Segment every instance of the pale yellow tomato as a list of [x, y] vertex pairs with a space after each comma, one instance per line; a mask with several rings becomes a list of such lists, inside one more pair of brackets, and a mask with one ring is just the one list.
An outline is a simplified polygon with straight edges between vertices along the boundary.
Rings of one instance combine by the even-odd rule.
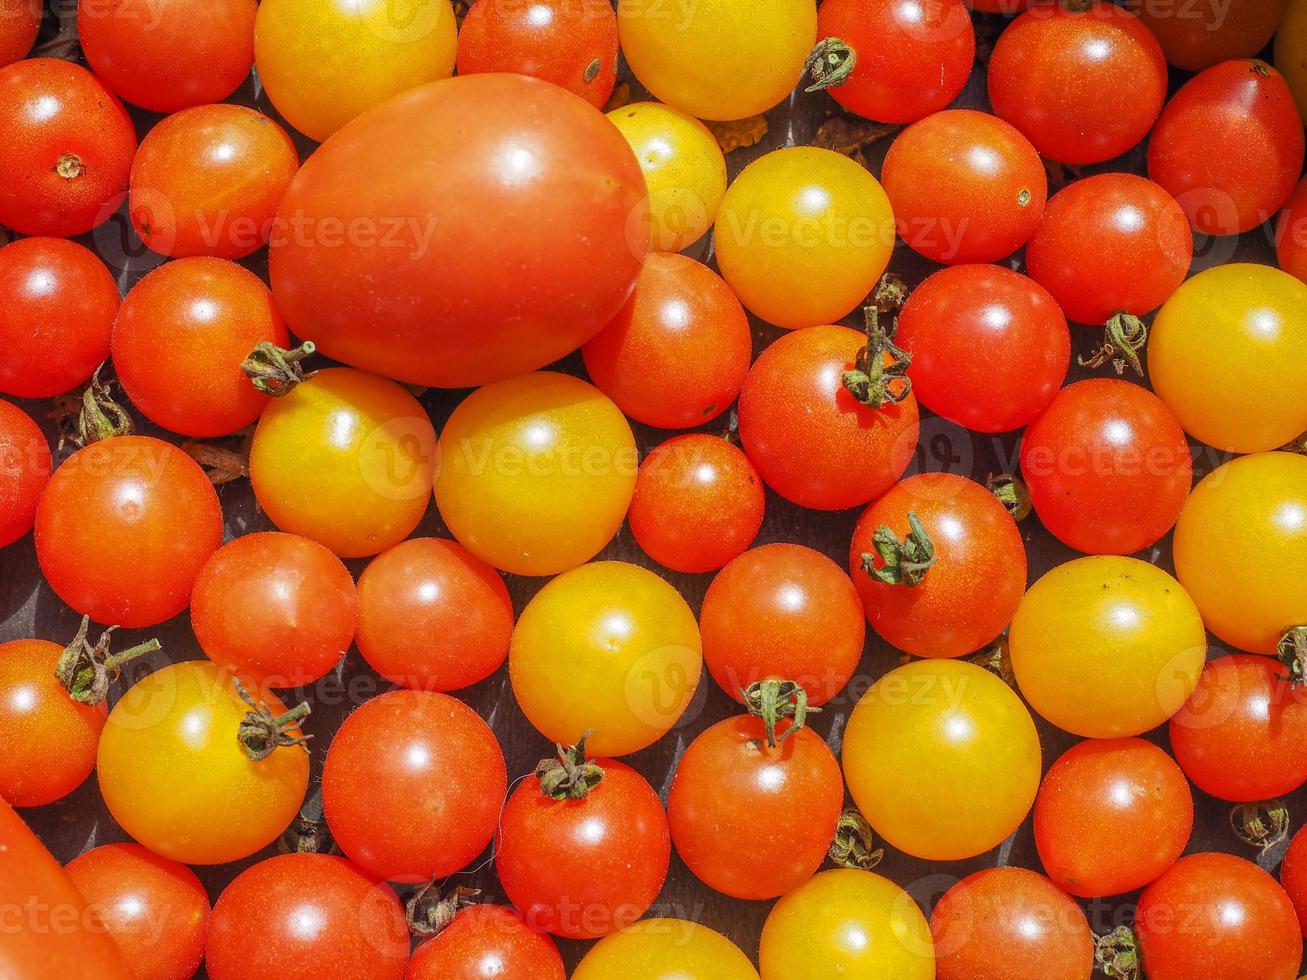
[[744, 953], [724, 936], [705, 926], [685, 920], [656, 918], [643, 920], [598, 942], [584, 957], [572, 975], [572, 980], [758, 980], [758, 974]]
[[1294, 94], [1301, 114], [1307, 120], [1307, 0], [1292, 0], [1280, 23], [1276, 39], [1274, 58], [1276, 67], [1284, 76]]

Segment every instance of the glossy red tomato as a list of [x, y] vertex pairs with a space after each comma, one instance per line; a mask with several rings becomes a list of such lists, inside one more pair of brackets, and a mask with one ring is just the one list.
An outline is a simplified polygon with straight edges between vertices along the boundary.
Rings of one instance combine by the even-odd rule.
[[127, 959], [137, 980], [191, 980], [203, 957], [210, 902], [202, 884], [187, 866], [156, 855], [140, 845], [119, 843], [99, 846], [77, 856], [65, 868], [65, 872], [87, 903], [89, 915], [109, 932]]
[[32, 531], [40, 497], [50, 478], [52, 467], [51, 451], [44, 435], [33, 419], [18, 406], [0, 400], [0, 548], [10, 544]]
[[[1012, 516], [992, 493], [972, 480], [948, 473], [922, 473], [900, 482], [865, 510], [856, 525], [850, 547], [850, 572], [871, 627], [890, 644], [914, 656], [954, 658], [976, 651], [995, 640], [1007, 628], [1027, 588], [1026, 549]], [[889, 541], [894, 560], [888, 564], [879, 547]], [[914, 516], [926, 536], [923, 541], [912, 524]]]
[[43, 9], [42, 0], [0, 0], [0, 68], [24, 58], [30, 51], [39, 31]]
[[582, 348], [586, 368], [593, 382], [630, 418], [659, 428], [680, 429], [700, 426], [725, 412], [738, 396], [752, 357], [752, 334], [744, 308], [724, 280], [700, 263], [676, 253], [649, 253], [632, 295], [613, 321]]
[[555, 944], [547, 937], [526, 926], [519, 911], [510, 908], [483, 904], [459, 910], [451, 924], [414, 950], [405, 980], [541, 980], [566, 980], [563, 962]]
[[[1270, 220], [1289, 198], [1303, 170], [1305, 133], [1292, 93], [1280, 72], [1261, 60], [1226, 61], [1195, 76], [1172, 98], [1157, 123], [1148, 150], [1148, 175], [1177, 199], [1197, 231], [1212, 235], [1240, 234]], [[1215, 142], [1211, 134], [1222, 134]]]
[[199, 569], [222, 543], [222, 513], [215, 491], [199, 465], [177, 447], [148, 436], [121, 436], [89, 444], [57, 468], [40, 501], [35, 524], [37, 560], [48, 583], [66, 604], [102, 624], [138, 628], [159, 624], [187, 608]]
[[507, 72], [533, 76], [560, 86], [602, 109], [611, 96], [616, 80], [619, 41], [617, 18], [612, 3], [602, 0], [476, 0], [467, 12], [459, 29], [457, 66], [460, 76], [486, 72]]
[[330, 747], [322, 775], [322, 804], [332, 835], [346, 856], [372, 875], [397, 881], [424, 882], [460, 871], [488, 845], [495, 832], [508, 781], [503, 755], [492, 731], [476, 713], [460, 702], [441, 693], [405, 690], [388, 692], [367, 702], [343, 721]]
[[562, 762], [521, 782], [505, 804], [496, 839], [495, 864], [505, 895], [523, 913], [528, 927], [572, 939], [596, 939], [631, 925], [647, 911], [661, 890], [668, 871], [671, 846], [667, 816], [659, 797], [640, 773], [615, 760], [584, 761], [583, 749], [570, 757], [567, 765], [580, 767], [564, 773]]
[[1186, 856], [1144, 892], [1137, 909], [1136, 926], [1143, 968], [1149, 980], [1193, 980], [1197, 977], [1268, 980], [1293, 980], [1298, 974], [1304, 944], [1292, 903], [1274, 879], [1254, 863], [1227, 854], [1203, 853]]
[[205, 947], [205, 961], [210, 980], [249, 980], [253, 977], [326, 976], [363, 980], [404, 980], [410, 942], [403, 909], [393, 891], [342, 858], [319, 854], [295, 853], [270, 857], [246, 869], [227, 886], [213, 907]]
[[762, 481], [748, 457], [725, 437], [705, 434], [692, 434], [673, 438], [655, 448], [640, 466], [628, 520], [633, 536], [646, 553], [665, 567], [692, 574], [714, 571], [744, 552], [755, 540], [764, 518], [765, 498]]
[[992, 262], [1003, 259], [1024, 245], [1040, 222], [1048, 192], [1047, 176], [1037, 151], [1019, 131], [999, 118], [982, 112], [961, 109], [939, 112], [912, 125], [896, 138], [886, 156], [882, 174], [883, 186], [891, 201], [900, 237], [913, 249], [933, 261], [945, 264]]
[[1118, 895], [1141, 888], [1158, 878], [1175, 863], [1189, 842], [1194, 820], [1193, 798], [1183, 772], [1165, 751], [1139, 738], [1108, 740], [1085, 740], [1064, 753], [1045, 774], [1034, 808], [1034, 832], [1040, 859], [1051, 880], [1073, 896], [1096, 898]]
[[1026, 248], [1028, 274], [1051, 293], [1071, 321], [1096, 325], [1121, 312], [1140, 317], [1160, 307], [1185, 280], [1193, 255], [1193, 241], [1186, 216], [1172, 196], [1155, 183], [1133, 174], [1115, 173], [1086, 177], [1067, 186], [1049, 200], [1043, 219]]
[[0, 392], [18, 397], [48, 397], [66, 392], [89, 379], [98, 365], [109, 356], [111, 331], [120, 301], [117, 284], [104, 263], [85, 247], [62, 238], [23, 238], [0, 249], [0, 292], [6, 300], [0, 311], [0, 346], [6, 354], [0, 364]]
[[171, 431], [194, 437], [205, 438], [232, 434], [257, 420], [270, 399], [256, 390], [240, 366], [259, 343], [268, 342], [284, 348], [288, 343], [288, 332], [268, 289], [256, 275], [229, 261], [196, 257], [169, 262], [145, 276], [126, 295], [113, 328], [112, 353], [118, 378], [131, 401], [148, 419]]
[[1307, 283], [1307, 179], [1303, 179], [1287, 202], [1276, 227], [1277, 260], [1281, 269]]
[[1009, 269], [993, 265], [961, 265], [936, 272], [914, 290], [900, 312], [894, 341], [913, 357], [908, 373], [920, 404], [944, 418], [977, 432], [1006, 432], [1028, 425], [1045, 409], [1064, 382], [1070, 360], [1070, 335], [1066, 319], [1051, 295], [1036, 282]]
[[359, 623], [356, 640], [360, 653], [374, 670], [395, 684], [420, 690], [453, 691], [478, 682], [493, 674], [506, 659], [514, 624], [513, 603], [500, 573], [450, 539], [419, 538], [406, 541], [377, 556], [358, 579]]
[[0, 70], [0, 126], [7, 135], [0, 147], [0, 172], [6, 175], [5, 190], [0, 195], [0, 223], [24, 234], [66, 237], [85, 233], [108, 219], [123, 200], [137, 143], [134, 126], [117, 98], [94, 75], [74, 63], [60, 59], [40, 58], [18, 62]]
[[1025, 134], [1043, 156], [1068, 164], [1090, 164], [1118, 157], [1140, 142], [1148, 133], [1161, 110], [1167, 93], [1168, 69], [1160, 43], [1136, 15], [1103, 0], [1095, 0], [1086, 8], [1053, 0], [1039, 0], [1005, 30], [994, 47], [989, 64], [988, 89], [994, 112]]
[[748, 551], [724, 566], [709, 586], [701, 608], [700, 626], [708, 669], [722, 689], [743, 704], [743, 689], [763, 679], [780, 679], [798, 683], [807, 691], [810, 705], [824, 704], [845, 688], [861, 657], [865, 638], [865, 619], [856, 589], [840, 567], [824, 555], [798, 544], [772, 543]]
[[130, 103], [162, 114], [189, 107], [223, 101], [243, 83], [253, 64], [253, 33], [257, 0], [152, 0], [146, 5], [133, 0], [92, 0], [78, 5], [77, 29], [82, 50], [91, 67], [115, 93]]
[[1293, 904], [1304, 933], [1307, 934], [1307, 834], [1300, 829], [1294, 836], [1285, 852], [1280, 872], [1280, 882]]
[[582, 345], [610, 322], [628, 298], [648, 248], [648, 206], [642, 171], [626, 139], [598, 110], [555, 86], [522, 76], [488, 73], [426, 84], [386, 102], [336, 133], [302, 167], [282, 202], [279, 217], [291, 231], [270, 250], [270, 275], [277, 302], [297, 335], [316, 342], [323, 354], [389, 377], [416, 384], [460, 387], [500, 380], [543, 366]]
[[[837, 760], [820, 736], [806, 728], [791, 730], [788, 721], [777, 727], [778, 744], [769, 747], [763, 719], [743, 714], [714, 724], [691, 742], [677, 766], [667, 805], [673, 840], [681, 859], [701, 881], [731, 897], [748, 900], [772, 899], [789, 892], [811, 878], [824, 862], [839, 823], [844, 799], [843, 778]], [[724, 847], [724, 841], [748, 841], [746, 847]]]
[[1162, 401], [1141, 386], [1117, 379], [1091, 379], [1070, 385], [1057, 395], [1045, 413], [1027, 429], [1021, 448], [1021, 469], [1040, 520], [1060, 541], [1087, 554], [1131, 555], [1151, 546], [1174, 527], [1192, 485], [1192, 456], [1182, 428]]

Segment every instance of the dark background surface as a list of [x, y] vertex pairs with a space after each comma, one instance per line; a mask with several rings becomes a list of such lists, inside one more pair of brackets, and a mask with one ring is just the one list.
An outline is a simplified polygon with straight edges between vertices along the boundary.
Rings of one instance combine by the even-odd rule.
[[[0, 642], [32, 635], [65, 643], [81, 620], [41, 580], [30, 536], [0, 552]], [[758, 937], [771, 902], [741, 902], [721, 896], [701, 884], [674, 856], [667, 883], [651, 914], [693, 919], [722, 931], [756, 959]], [[995, 437], [968, 432], [923, 412], [921, 445], [909, 471], [946, 470], [979, 479], [1016, 469], [1017, 434]], [[1040, 870], [1029, 820], [1000, 847], [967, 862], [926, 863], [888, 849], [878, 871], [908, 889], [928, 913], [935, 900], [962, 876], [987, 867], [1010, 864]], [[93, 777], [62, 802], [23, 813], [61, 862], [99, 844], [128, 839], [108, 815]], [[489, 721], [504, 747], [510, 780], [528, 773], [553, 747], [526, 722], [513, 697], [505, 668], [486, 681], [457, 694]], [[333, 732], [355, 705], [386, 688], [352, 649], [328, 679], [304, 695], [314, 706], [309, 722], [315, 783]], [[705, 674], [691, 708], [666, 738], [628, 759], [665, 799], [679, 755], [700, 731], [740, 710]], [[828, 514], [803, 510], [768, 492], [766, 519], [757, 543], [784, 541], [809, 545], [844, 566], [857, 511]], [[840, 110], [827, 95], [800, 93], [768, 114], [769, 132], [758, 145], [728, 154], [731, 176], [767, 150], [811, 141], [821, 123]], [[137, 242], [123, 213], [85, 239], [116, 271], [123, 291], [162, 261]], [[1227, 806], [1195, 790], [1196, 826], [1188, 852], [1223, 850], [1257, 859], [1270, 871], [1278, 864], [1283, 845], [1258, 858], [1230, 830]], [[163, 652], [129, 666], [110, 703], [136, 679], [164, 663], [202, 657], [185, 615], [148, 631], [124, 631], [119, 648], [156, 635], [163, 642]], [[1269, 227], [1235, 239], [1198, 240], [1194, 271], [1233, 260], [1274, 263]], [[651, 568], [675, 585], [697, 612], [712, 575], [684, 575], [662, 569], [643, 554], [625, 527], [598, 558], [629, 561]], [[244, 481], [220, 487], [228, 538], [273, 527], [259, 511]], [[1030, 561], [1030, 581], [1077, 554], [1056, 541], [1031, 515], [1021, 526]], [[986, 109], [984, 55], [1003, 24], [1002, 17], [976, 16], [982, 57], [957, 105]], [[1130, 920], [1137, 894], [1083, 904], [1092, 928], [1099, 934]], [[838, 754], [843, 727], [853, 704], [845, 692], [809, 722]], [[869, 631], [859, 676], [873, 680], [898, 664], [903, 656]], [[889, 268], [915, 285], [937, 268], [899, 243]], [[236, 873], [275, 850], [271, 849], [237, 864], [196, 869], [214, 901]], [[453, 882], [481, 888], [487, 900], [502, 900], [488, 852], [479, 865]], [[466, 391], [431, 391], [422, 398], [438, 430]], [[1078, 739], [1037, 720], [1046, 767]], [[1145, 172], [1143, 146], [1122, 159], [1085, 169], [1085, 174], [1115, 171]], [[509, 575], [507, 581], [518, 613], [545, 581]], [[232, 98], [280, 118], [252, 79]], [[1196, 480], [1229, 457], [1194, 444]], [[1099, 330], [1073, 326], [1074, 353], [1087, 356], [1102, 336]], [[642, 455], [673, 434], [636, 424], [634, 428]], [[1172, 572], [1170, 538], [1138, 556]], [[449, 537], [433, 504], [416, 534]], [[54, 434], [49, 401], [19, 401]], [[781, 332], [754, 319], [755, 355]], [[560, 942], [570, 970], [591, 944]], [[865, 151], [876, 174], [890, 138]], [[556, 369], [585, 376], [579, 355], [560, 361]], [[161, 117], [134, 110], [141, 135]], [[1111, 372], [1108, 367], [1092, 373], [1073, 364], [1068, 381]], [[707, 240], [687, 252], [711, 262]], [[263, 275], [264, 252], [243, 263]], [[140, 431], [179, 441], [142, 422]], [[297, 136], [302, 157], [315, 145]], [[356, 577], [367, 561], [347, 561]], [[1301, 793], [1288, 801], [1293, 812], [1304, 802]], [[1165, 745], [1165, 729], [1147, 736]], [[1209, 657], [1226, 652], [1213, 640]], [[1172, 90], [1189, 77], [1175, 72]], [[296, 692], [286, 692], [287, 703], [300, 700]], [[1019, 255], [1007, 263], [1022, 270]]]

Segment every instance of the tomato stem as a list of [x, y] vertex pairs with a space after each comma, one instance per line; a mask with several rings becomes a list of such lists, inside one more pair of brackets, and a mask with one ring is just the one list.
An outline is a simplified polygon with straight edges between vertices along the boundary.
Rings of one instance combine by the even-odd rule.
[[100, 364], [82, 395], [82, 405], [77, 422], [77, 433], [72, 439], [79, 447], [107, 439], [132, 434], [134, 430], [132, 420], [126, 411], [112, 399], [108, 382], [101, 381], [101, 374], [106, 364]]
[[[903, 585], [911, 588], [920, 585], [929, 570], [938, 560], [931, 538], [916, 514], [909, 511], [908, 518], [910, 530], [905, 538], [900, 539], [892, 529], [886, 526], [879, 527], [873, 534], [872, 542], [878, 554], [864, 553], [861, 560], [863, 570], [874, 579], [889, 585]], [[882, 563], [878, 567], [875, 559], [878, 555]]]
[[85, 171], [85, 166], [80, 157], [73, 153], [65, 153], [60, 156], [53, 169], [55, 173], [62, 178], [70, 182], [82, 176]]
[[1230, 823], [1237, 836], [1246, 844], [1257, 848], [1263, 853], [1269, 850], [1286, 838], [1290, 827], [1289, 811], [1283, 801], [1277, 800], [1237, 804], [1230, 810]]
[[1288, 681], [1295, 687], [1307, 682], [1307, 624], [1290, 628], [1279, 640], [1276, 651], [1277, 658], [1289, 669]]
[[911, 379], [906, 375], [912, 357], [895, 344], [880, 324], [880, 312], [876, 305], [870, 305], [865, 308], [867, 343], [857, 354], [853, 369], [844, 372], [842, 384], [858, 402], [871, 408], [880, 408], [888, 402], [899, 403], [908, 397], [912, 389]]
[[[774, 748], [805, 726], [808, 714], [820, 713], [820, 708], [809, 706], [807, 691], [794, 681], [769, 679], [749, 685], [743, 692], [744, 702], [750, 714], [762, 720], [768, 747]], [[792, 718], [792, 723], [781, 735], [777, 735], [777, 725], [783, 718]]]
[[1096, 368], [1110, 362], [1117, 375], [1123, 375], [1127, 365], [1142, 378], [1144, 373], [1139, 353], [1144, 349], [1148, 334], [1147, 327], [1138, 317], [1125, 313], [1118, 313], [1106, 322], [1104, 344], [1088, 358], [1081, 357], [1077, 360], [1082, 367]]
[[839, 867], [860, 870], [870, 870], [879, 865], [884, 856], [884, 849], [874, 847], [874, 834], [868, 822], [857, 809], [849, 808], [843, 812], [837, 824], [835, 836], [828, 852], [829, 859]]
[[473, 900], [480, 896], [481, 890], [459, 886], [443, 897], [434, 880], [418, 888], [405, 902], [406, 921], [411, 933], [421, 937], [429, 937], [439, 934], [451, 924], [461, 909], [475, 904]]
[[846, 42], [839, 38], [829, 37], [818, 42], [806, 59], [802, 74], [810, 75], [813, 84], [805, 88], [805, 92], [812, 93], [841, 85], [847, 80], [856, 67], [857, 59], [856, 51]]
[[604, 779], [604, 771], [599, 765], [586, 758], [585, 743], [591, 733], [587, 731], [574, 746], [567, 747], [556, 745], [557, 757], [540, 761], [535, 770], [542, 793], [552, 800], [582, 800]]
[[1005, 473], [988, 477], [987, 486], [990, 491], [1008, 511], [1016, 522], [1021, 522], [1033, 512], [1033, 504], [1028, 487], [1022, 479], [1015, 474]]
[[871, 296], [871, 305], [875, 307], [879, 314], [895, 313], [900, 310], [906, 303], [911, 291], [903, 277], [896, 273], [887, 272], [881, 278]]
[[297, 348], [285, 349], [265, 340], [259, 343], [241, 365], [243, 371], [258, 391], [271, 397], [283, 397], [307, 377], [300, 363], [315, 353], [316, 348], [312, 341], [306, 341]]
[[160, 650], [162, 644], [155, 638], [116, 654], [109, 654], [110, 639], [117, 627], [112, 626], [105, 629], [94, 645], [88, 642], [89, 617], [84, 616], [76, 635], [64, 649], [56, 665], [55, 675], [74, 701], [91, 705], [100, 704], [106, 699], [109, 687], [119, 676], [124, 665], [137, 657]]
[[1140, 975], [1138, 945], [1133, 931], [1126, 925], [1116, 927], [1111, 933], [1095, 938], [1095, 960], [1100, 970], [1105, 976], [1114, 980], [1138, 980]]
[[308, 754], [308, 739], [312, 737], [304, 735], [297, 730], [297, 726], [311, 713], [310, 705], [305, 701], [280, 716], [274, 716], [266, 704], [253, 698], [238, 679], [233, 678], [233, 683], [240, 697], [252, 709], [244, 717], [238, 727], [237, 737], [242, 749], [251, 761], [258, 762], [268, 758], [276, 749], [286, 746], [298, 746]]

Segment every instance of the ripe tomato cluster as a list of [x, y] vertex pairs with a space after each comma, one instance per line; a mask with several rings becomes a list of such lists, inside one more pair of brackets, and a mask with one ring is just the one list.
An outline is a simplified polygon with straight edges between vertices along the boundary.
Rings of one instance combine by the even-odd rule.
[[[1307, 776], [1307, 0], [1227, 0], [1218, 17], [1142, 0], [493, 0], [396, 5], [382, 0], [84, 0], [49, 17], [31, 0], [0, 0], [0, 568], [0, 769], [0, 976], [243, 980], [300, 975], [362, 980], [1060, 980], [1294, 980], [1307, 934], [1307, 832], [1288, 841]], [[1228, 806], [1226, 841], [1202, 821]]]

